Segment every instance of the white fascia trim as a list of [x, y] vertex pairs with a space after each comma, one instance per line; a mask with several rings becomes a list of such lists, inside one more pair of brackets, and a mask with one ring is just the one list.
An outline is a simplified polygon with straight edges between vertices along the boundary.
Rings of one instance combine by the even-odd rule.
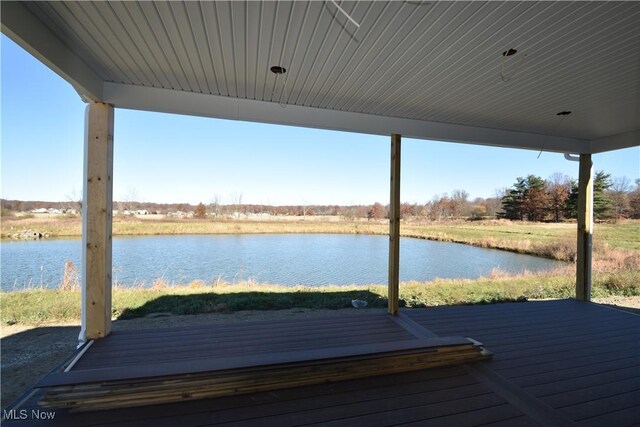
[[102, 79], [77, 55], [66, 45], [19, 1], [0, 1], [0, 16], [2, 32], [28, 52], [66, 80], [72, 85], [84, 100], [100, 101], [102, 97]]
[[614, 150], [628, 148], [636, 146], [640, 146], [640, 129], [628, 132], [592, 140], [590, 142], [590, 152], [591, 154]]
[[588, 140], [544, 135], [513, 131], [381, 116], [292, 105], [288, 105], [284, 108], [277, 103], [234, 98], [173, 90], [105, 82], [103, 89], [103, 101], [120, 108], [199, 116], [226, 119], [314, 128], [379, 135], [402, 134], [402, 137], [503, 147], [551, 151], [552, 152], [585, 152], [588, 148]]

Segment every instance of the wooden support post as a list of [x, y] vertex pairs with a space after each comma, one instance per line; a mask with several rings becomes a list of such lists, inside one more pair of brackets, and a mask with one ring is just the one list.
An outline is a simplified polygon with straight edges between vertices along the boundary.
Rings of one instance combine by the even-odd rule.
[[593, 222], [593, 187], [594, 189], [592, 163], [590, 154], [581, 154], [579, 166], [579, 184], [577, 216], [577, 260], [576, 283], [576, 299], [583, 301], [591, 301], [592, 263], [592, 244]]
[[388, 313], [392, 315], [397, 315], [399, 306], [399, 267], [400, 235], [400, 181], [401, 159], [401, 135], [394, 133], [391, 137], [391, 169], [390, 192], [389, 218], [390, 222], [389, 240], [388, 295]]
[[112, 253], [112, 203], [113, 145], [114, 110], [112, 105], [101, 103], [89, 103], [86, 109], [85, 120], [84, 168], [83, 219], [82, 316], [82, 324], [79, 340], [84, 341], [107, 336], [111, 331]]

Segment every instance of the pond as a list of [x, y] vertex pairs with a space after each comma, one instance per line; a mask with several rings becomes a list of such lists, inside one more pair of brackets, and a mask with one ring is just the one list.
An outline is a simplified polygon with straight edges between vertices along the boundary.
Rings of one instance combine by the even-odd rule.
[[[187, 284], [197, 278], [209, 283], [219, 281], [234, 282], [252, 280], [261, 283], [318, 286], [322, 285], [383, 284], [387, 282], [388, 240], [387, 236], [315, 234], [252, 234], [248, 235], [198, 235], [122, 237], [113, 240], [113, 282], [126, 286], [151, 286], [155, 279], [161, 279], [168, 284]], [[438, 278], [474, 278], [489, 275], [493, 269], [514, 272], [550, 270], [563, 264], [556, 261], [525, 255], [458, 244], [438, 242], [409, 238], [401, 238], [400, 281], [426, 281]], [[27, 287], [57, 287], [62, 279], [66, 260], [79, 267], [81, 256], [81, 239], [69, 240], [19, 241], [2, 241], [1, 256], [1, 285], [3, 290], [12, 290]]]

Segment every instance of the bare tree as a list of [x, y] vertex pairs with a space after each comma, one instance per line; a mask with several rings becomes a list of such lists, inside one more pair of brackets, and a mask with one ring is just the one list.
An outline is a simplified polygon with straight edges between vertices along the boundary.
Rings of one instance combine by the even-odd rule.
[[122, 199], [123, 201], [121, 210], [135, 210], [136, 204], [139, 200], [139, 196], [136, 188], [130, 187], [124, 195]]
[[458, 217], [462, 215], [466, 209], [468, 205], [468, 200], [469, 194], [464, 190], [459, 189], [455, 189], [452, 193], [450, 201], [451, 213], [453, 217]]
[[220, 212], [220, 207], [222, 198], [221, 197], [218, 193], [214, 193], [213, 197], [211, 199], [210, 203], [210, 207], [213, 212], [215, 216], [219, 216]]
[[233, 205], [234, 210], [234, 214], [238, 219], [240, 216], [242, 205], [243, 193], [241, 192], [236, 192], [231, 195], [231, 198]]
[[384, 218], [385, 214], [385, 208], [378, 202], [377, 202], [372, 205], [367, 214], [368, 220], [375, 219], [379, 219]]
[[632, 189], [631, 180], [625, 176], [614, 178], [612, 185], [609, 190], [609, 196], [613, 204], [616, 219], [628, 216], [630, 209], [629, 193]]
[[631, 218], [640, 219], [640, 179], [635, 179], [635, 189], [629, 193], [630, 216]]
[[562, 218], [565, 207], [565, 205], [571, 191], [572, 182], [570, 177], [561, 173], [556, 172], [547, 178], [547, 191], [549, 195], [549, 208], [554, 218], [555, 222], [559, 222]]
[[67, 201], [67, 208], [72, 210], [81, 211], [83, 202], [83, 197], [82, 192], [77, 191], [74, 187], [70, 193], [66, 194]]
[[506, 187], [501, 187], [494, 190], [494, 197], [486, 200], [487, 206], [487, 211], [488, 215], [493, 217], [497, 217], [501, 214], [502, 210], [502, 201], [505, 196], [509, 193], [509, 189]]

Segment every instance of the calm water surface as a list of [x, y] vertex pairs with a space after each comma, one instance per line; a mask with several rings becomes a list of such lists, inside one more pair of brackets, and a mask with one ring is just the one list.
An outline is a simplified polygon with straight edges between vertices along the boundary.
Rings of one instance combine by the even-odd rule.
[[[113, 242], [113, 277], [115, 282], [126, 285], [150, 286], [157, 277], [170, 284], [186, 283], [199, 279], [209, 282], [220, 280], [231, 282], [253, 279], [259, 282], [287, 285], [302, 284], [312, 286], [387, 283], [388, 238], [384, 236], [352, 235], [325, 235], [293, 234], [289, 235], [217, 235], [159, 236], [115, 238]], [[536, 257], [463, 245], [407, 238], [401, 240], [401, 260], [400, 281], [425, 281], [437, 278], [476, 278], [488, 274], [495, 268], [511, 272], [542, 271], [554, 268], [563, 263]], [[57, 287], [61, 281], [66, 260], [72, 261], [76, 266], [80, 266], [81, 240], [50, 240], [46, 241], [7, 241], [1, 243], [1, 285], [3, 290], [19, 289], [28, 286]]]

